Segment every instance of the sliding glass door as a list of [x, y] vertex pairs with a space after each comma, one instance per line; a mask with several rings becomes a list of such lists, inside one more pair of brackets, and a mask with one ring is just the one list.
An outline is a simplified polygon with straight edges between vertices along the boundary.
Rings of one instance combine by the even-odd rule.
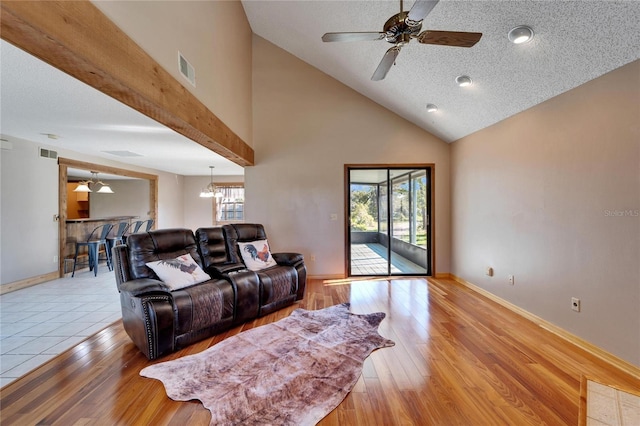
[[430, 220], [430, 180], [431, 168], [427, 166], [407, 168], [403, 167], [389, 167], [365, 168], [354, 166], [347, 166], [348, 180], [348, 257], [348, 276], [427, 275], [431, 275]]

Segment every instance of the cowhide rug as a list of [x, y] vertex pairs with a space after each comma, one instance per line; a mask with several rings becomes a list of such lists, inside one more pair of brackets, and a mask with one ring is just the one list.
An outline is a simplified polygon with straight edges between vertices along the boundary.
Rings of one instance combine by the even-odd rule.
[[246, 331], [227, 339], [200, 353], [146, 367], [139, 374], [162, 381], [169, 397], [177, 401], [200, 400], [212, 414], [211, 425], [313, 425], [333, 410], [351, 390], [360, 376], [364, 360], [376, 349], [393, 346], [394, 342], [378, 335], [377, 328], [386, 315], [382, 312], [358, 316], [349, 312], [349, 303], [314, 311], [297, 309], [288, 317], [277, 322]]

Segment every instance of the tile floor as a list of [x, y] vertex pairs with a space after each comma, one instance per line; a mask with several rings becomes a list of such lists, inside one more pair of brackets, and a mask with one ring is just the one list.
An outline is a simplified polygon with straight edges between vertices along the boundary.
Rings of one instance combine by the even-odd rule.
[[635, 426], [640, 425], [640, 396], [626, 392], [589, 380], [587, 384], [587, 426]]
[[97, 278], [88, 270], [77, 271], [74, 278], [68, 277], [44, 283], [9, 293], [0, 296], [0, 387], [6, 385], [121, 318], [121, 309], [114, 273], [101, 266]]
[[[365, 276], [376, 275], [388, 275], [387, 264], [387, 248], [379, 244], [369, 243], [367, 244], [352, 244], [351, 249], [351, 272], [352, 276], [365, 275]], [[421, 274], [426, 274], [426, 269], [396, 254], [392, 254], [391, 274], [400, 274], [404, 273], [420, 275]]]

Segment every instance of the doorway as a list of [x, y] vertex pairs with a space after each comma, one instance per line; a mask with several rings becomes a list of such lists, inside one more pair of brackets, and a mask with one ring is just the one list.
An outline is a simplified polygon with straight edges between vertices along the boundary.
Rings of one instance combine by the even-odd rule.
[[432, 261], [433, 257], [432, 242], [432, 179], [433, 165], [364, 166], [348, 165], [346, 169], [346, 188], [347, 270], [347, 276], [425, 276], [432, 275]]
[[57, 217], [58, 223], [59, 250], [58, 274], [60, 278], [64, 278], [65, 270], [64, 263], [67, 244], [67, 215], [68, 193], [68, 172], [69, 168], [89, 171], [94, 171], [107, 174], [130, 177], [131, 178], [147, 180], [149, 184], [148, 199], [149, 210], [148, 217], [152, 219], [157, 223], [158, 199], [158, 176], [156, 175], [123, 169], [60, 157], [58, 158], [59, 172], [58, 204], [59, 210]]

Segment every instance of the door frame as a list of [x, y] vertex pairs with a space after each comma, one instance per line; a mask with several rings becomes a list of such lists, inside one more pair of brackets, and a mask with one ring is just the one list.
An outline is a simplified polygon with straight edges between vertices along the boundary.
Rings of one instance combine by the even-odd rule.
[[381, 164], [369, 164], [344, 164], [344, 225], [344, 277], [350, 277], [349, 273], [351, 260], [350, 251], [350, 182], [349, 171], [353, 169], [386, 169], [390, 168], [397, 169], [429, 169], [430, 178], [428, 186], [429, 198], [429, 224], [431, 232], [427, 249], [430, 263], [430, 273], [425, 276], [436, 277], [436, 259], [435, 240], [436, 236], [435, 197], [435, 163], [403, 163]]
[[59, 243], [58, 270], [59, 279], [64, 277], [64, 255], [67, 237], [66, 227], [67, 213], [67, 196], [68, 168], [71, 168], [129, 177], [147, 180], [149, 181], [149, 216], [157, 224], [158, 200], [158, 176], [156, 175], [92, 163], [59, 157], [58, 162], [59, 171], [58, 202], [59, 209], [57, 217], [58, 221], [58, 239]]

